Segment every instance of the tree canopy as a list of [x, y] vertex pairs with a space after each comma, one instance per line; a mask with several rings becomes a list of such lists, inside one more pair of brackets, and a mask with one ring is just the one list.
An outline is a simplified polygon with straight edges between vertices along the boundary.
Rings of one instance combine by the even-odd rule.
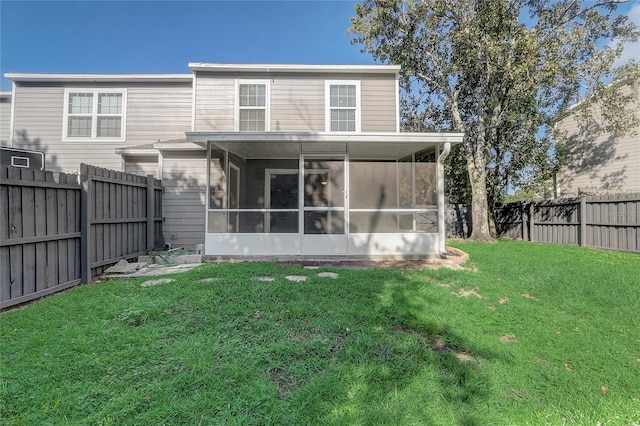
[[489, 206], [508, 187], [522, 187], [547, 180], [558, 168], [557, 141], [552, 135], [554, 121], [573, 105], [587, 99], [606, 100], [606, 109], [611, 112], [620, 98], [603, 95], [608, 87], [606, 83], [636, 64], [630, 64], [620, 69], [613, 68], [614, 60], [621, 55], [624, 43], [638, 39], [637, 27], [623, 15], [616, 15], [617, 1], [543, 0], [365, 0], [355, 7], [356, 15], [351, 20], [352, 43], [361, 43], [364, 50], [380, 61], [401, 65], [403, 129], [410, 131], [462, 131], [465, 135], [461, 148], [453, 153], [453, 165], [464, 163], [464, 173], [459, 167], [449, 170], [458, 177], [457, 182], [468, 183], [473, 224], [472, 239], [490, 241]]

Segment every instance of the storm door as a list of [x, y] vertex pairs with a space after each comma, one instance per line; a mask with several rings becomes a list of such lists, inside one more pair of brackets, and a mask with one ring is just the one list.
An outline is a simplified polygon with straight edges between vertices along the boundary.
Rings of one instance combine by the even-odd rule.
[[297, 169], [265, 169], [265, 203], [266, 207], [265, 216], [265, 231], [268, 233], [298, 233], [298, 193], [299, 177]]
[[302, 254], [347, 254], [347, 211], [346, 172], [347, 164], [345, 155], [333, 156], [317, 156], [305, 155], [302, 159], [302, 174], [300, 178], [302, 187], [302, 209], [303, 213], [300, 219], [302, 232]]

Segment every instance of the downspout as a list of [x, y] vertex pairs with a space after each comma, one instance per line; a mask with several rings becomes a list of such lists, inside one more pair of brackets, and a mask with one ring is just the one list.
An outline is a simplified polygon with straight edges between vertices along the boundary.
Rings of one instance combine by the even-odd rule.
[[[9, 147], [14, 148], [14, 131], [15, 111], [16, 89], [16, 85], [15, 81], [12, 81], [11, 98], [10, 114], [9, 133], [9, 138], [8, 143]], [[44, 163], [43, 165], [45, 168], [46, 166]]]
[[437, 164], [437, 190], [438, 226], [438, 249], [441, 256], [446, 254], [445, 245], [446, 233], [445, 218], [444, 203], [445, 205], [444, 188], [444, 161], [450, 153], [451, 143], [445, 143], [438, 157]]

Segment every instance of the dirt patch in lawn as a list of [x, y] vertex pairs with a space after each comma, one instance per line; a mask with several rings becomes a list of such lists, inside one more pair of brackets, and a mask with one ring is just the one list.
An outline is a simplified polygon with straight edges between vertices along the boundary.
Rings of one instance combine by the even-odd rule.
[[504, 335], [499, 338], [500, 342], [507, 344], [508, 343], [516, 343], [517, 341], [515, 334], [507, 334], [505, 335]]
[[279, 265], [286, 266], [299, 265], [306, 269], [313, 269], [329, 267], [334, 268], [366, 269], [373, 268], [416, 269], [428, 269], [447, 268], [457, 270], [475, 270], [474, 266], [466, 267], [461, 266], [469, 260], [469, 255], [459, 249], [447, 246], [445, 255], [441, 256], [430, 256], [421, 258], [409, 259], [366, 259], [346, 256], [342, 257], [332, 257], [320, 259], [303, 256], [288, 256], [275, 258], [265, 257], [259, 257], [231, 258], [208, 256], [205, 257], [206, 262], [211, 263], [266, 261], [275, 261]]
[[474, 288], [470, 290], [465, 290], [464, 288], [460, 288], [458, 292], [452, 292], [452, 294], [457, 295], [457, 296], [467, 298], [471, 296], [474, 296], [480, 299], [484, 298], [483, 297], [482, 295], [477, 292], [477, 288]]
[[475, 357], [469, 352], [461, 348], [452, 347], [441, 338], [436, 336], [430, 336], [417, 332], [405, 329], [400, 326], [395, 326], [394, 331], [405, 334], [411, 335], [411, 336], [427, 340], [429, 343], [434, 353], [453, 353], [457, 360], [461, 362], [469, 362], [476, 363]]

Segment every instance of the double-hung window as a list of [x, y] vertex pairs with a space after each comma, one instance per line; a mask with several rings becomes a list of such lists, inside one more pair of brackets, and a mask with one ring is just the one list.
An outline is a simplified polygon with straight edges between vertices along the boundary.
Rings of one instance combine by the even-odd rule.
[[269, 131], [269, 82], [264, 80], [239, 80], [237, 86], [237, 102], [236, 125], [236, 130], [241, 131], [253, 131], [257, 132], [264, 131]]
[[326, 81], [326, 130], [330, 132], [360, 132], [360, 81]]
[[79, 140], [123, 141], [125, 133], [126, 90], [98, 90], [76, 89], [65, 89], [64, 121], [64, 139], [70, 141]]

